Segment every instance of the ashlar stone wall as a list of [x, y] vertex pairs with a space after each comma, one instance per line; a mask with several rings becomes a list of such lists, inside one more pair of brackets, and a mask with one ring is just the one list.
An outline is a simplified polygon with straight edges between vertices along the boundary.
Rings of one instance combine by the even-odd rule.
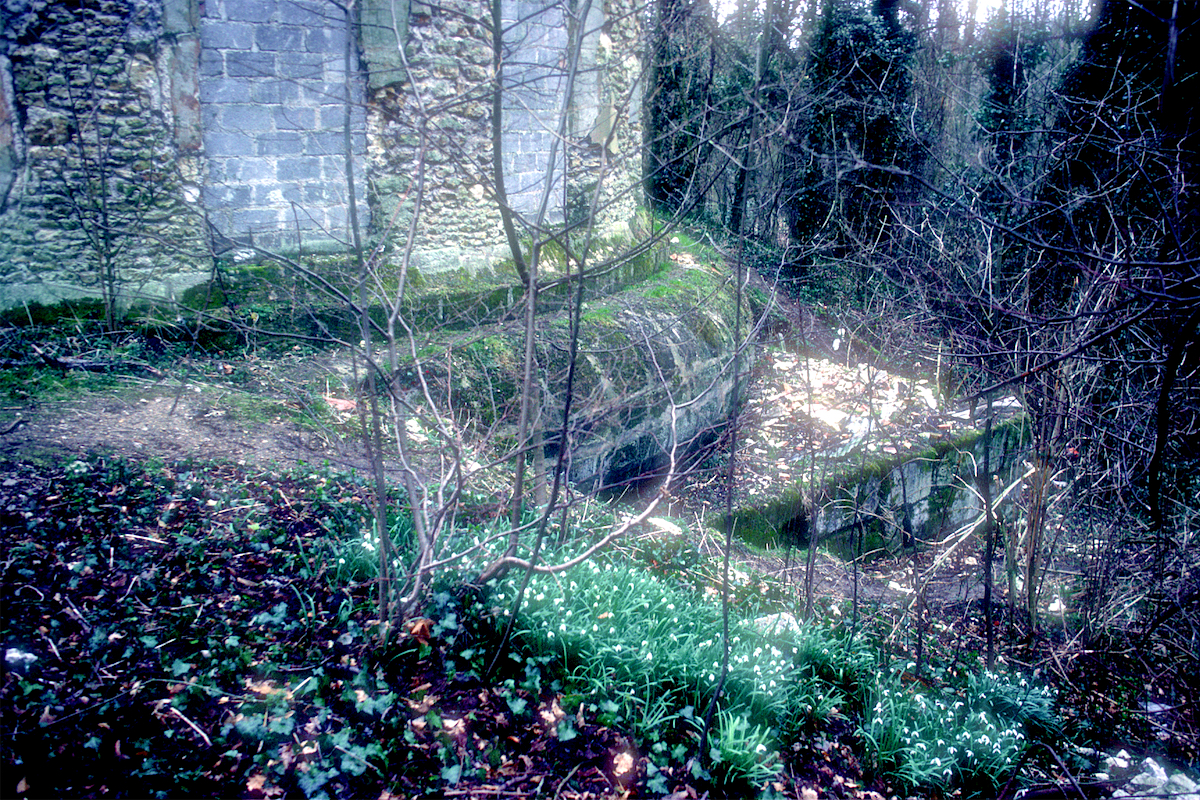
[[[349, 243], [345, 124], [349, 96], [352, 163], [360, 163], [366, 148], [364, 89], [356, 40], [342, 8], [324, 0], [206, 0], [199, 27], [202, 45], [199, 72], [199, 98], [203, 113], [203, 134], [206, 170], [202, 203], [211, 224], [230, 243], [252, 241], [259, 246], [286, 250], [341, 249]], [[369, 222], [365, 176], [359, 166], [355, 189], [359, 218], [365, 229]], [[350, 71], [346, 70], [348, 39], [350, 47]]]

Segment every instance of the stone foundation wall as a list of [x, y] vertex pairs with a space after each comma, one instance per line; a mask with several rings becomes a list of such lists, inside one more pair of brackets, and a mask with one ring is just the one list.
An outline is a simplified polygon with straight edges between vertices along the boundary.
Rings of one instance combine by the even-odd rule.
[[[365, 46], [372, 89], [368, 124], [377, 226], [391, 224], [406, 232], [415, 210], [426, 224], [418, 224], [414, 265], [425, 277], [437, 280], [494, 266], [510, 257], [498, 210], [492, 162], [491, 123], [493, 52], [488, 18], [478, 16], [485, 10], [477, 3], [451, 2], [432, 7], [414, 5], [408, 23], [404, 59], [392, 58], [398, 36], [391, 30], [373, 31], [393, 46]], [[516, 0], [505, 6], [502, 146], [506, 196], [523, 232], [542, 224], [579, 221], [590, 202], [604, 156], [606, 167], [598, 222], [602, 233], [623, 233], [640, 203], [640, 86], [639, 29], [631, 0], [596, 0], [585, 18], [571, 18], [557, 5], [527, 0]], [[564, 107], [572, 33], [582, 35], [571, 106]], [[373, 19], [395, 19], [388, 9], [402, 0], [367, 0]]]

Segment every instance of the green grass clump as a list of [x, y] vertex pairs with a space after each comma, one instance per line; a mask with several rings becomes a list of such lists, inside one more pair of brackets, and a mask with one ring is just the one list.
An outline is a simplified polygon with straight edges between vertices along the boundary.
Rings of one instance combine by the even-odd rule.
[[[1052, 694], [1021, 679], [983, 672], [950, 679], [939, 692], [902, 682], [902, 673], [870, 639], [821, 622], [768, 626], [754, 616], [772, 610], [770, 605], [744, 601], [733, 606], [727, 672], [704, 761], [696, 748], [705, 712], [720, 680], [723, 652], [720, 594], [702, 577], [712, 564], [669, 536], [646, 539], [631, 555], [614, 551], [553, 575], [535, 575], [524, 594], [514, 631], [520, 651], [558, 678], [571, 702], [604, 723], [628, 730], [649, 759], [648, 787], [664, 789], [674, 780], [696, 778], [700, 762], [711, 766], [704, 778], [727, 792], [760, 791], [778, 772], [793, 743], [810, 740], [834, 723], [858, 720], [856, 742], [872, 776], [913, 791], [962, 792], [971, 797], [994, 793], [1031, 740], [1052, 738], [1057, 728]], [[489, 599], [503, 620], [508, 618], [522, 575], [510, 575]], [[772, 582], [760, 575], [749, 585]]]
[[[631, 730], [659, 775], [680, 774], [686, 761], [696, 755], [695, 744], [702, 718], [719, 680], [723, 655], [721, 604], [622, 557], [589, 560], [555, 576], [538, 576], [528, 588], [517, 624], [518, 640], [526, 652], [557, 657], [561, 671], [588, 710]], [[712, 779], [725, 787], [758, 788], [780, 768], [780, 743], [833, 716], [845, 701], [841, 690], [831, 682], [831, 654], [842, 651], [834, 632], [820, 625], [807, 626], [803, 631], [761, 631], [750, 619], [738, 616], [732, 624], [728, 670], [708, 755], [713, 765]], [[514, 600], [515, 576], [499, 587], [493, 599], [503, 606]]]
[[966, 796], [983, 797], [994, 796], [1031, 740], [1045, 739], [1059, 728], [1053, 711], [1054, 695], [1047, 687], [1034, 685], [1022, 677], [1002, 675], [986, 671], [970, 674], [964, 687], [939, 689], [916, 688], [902, 684], [903, 669], [895, 669], [880, 673], [873, 687], [874, 704], [865, 716], [859, 732], [865, 742], [870, 764], [877, 773], [890, 776], [909, 790], [935, 790], [942, 793], [961, 788]]

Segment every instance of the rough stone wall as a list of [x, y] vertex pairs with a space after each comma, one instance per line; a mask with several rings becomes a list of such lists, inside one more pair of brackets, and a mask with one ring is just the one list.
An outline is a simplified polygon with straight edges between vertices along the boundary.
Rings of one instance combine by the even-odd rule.
[[106, 251], [120, 270], [120, 303], [146, 295], [169, 295], [200, 280], [195, 262], [178, 254], [198, 249], [201, 227], [183, 201], [189, 181], [197, 176], [192, 117], [176, 114], [173, 67], [190, 45], [165, 28], [161, 4], [147, 0], [87, 0], [79, 4], [46, 4], [9, 0], [0, 30], [0, 240], [0, 307], [97, 294], [101, 254]]
[[[502, 256], [497, 249], [503, 238], [498, 211], [490, 197], [491, 50], [486, 30], [479, 17], [484, 4], [450, 0], [434, 8], [416, 7], [408, 17], [404, 64], [376, 61], [373, 51], [399, 50], [398, 36], [382, 23], [370, 32], [383, 43], [365, 48], [372, 87], [368, 105], [368, 144], [375, 226], [399, 246], [405, 243], [414, 211], [420, 213], [413, 243], [415, 265], [424, 272], [432, 273], [487, 264]], [[366, 0], [364, 15], [374, 6], [390, 6], [391, 0]], [[373, 16], [384, 21], [393, 15], [380, 10]]]
[[586, 19], [577, 99], [571, 114], [570, 188], [567, 213], [572, 222], [583, 219], [596, 187], [595, 178], [603, 167], [605, 177], [600, 187], [598, 224], [604, 232], [623, 233], [642, 201], [642, 91], [641, 30], [637, 22], [639, 5], [633, 0], [597, 0], [597, 7], [593, 8]]
[[[359, 220], [395, 254], [409, 242], [408, 224], [420, 199], [414, 263], [424, 276], [475, 274], [509, 258], [492, 185], [491, 104], [493, 73], [486, 4], [457, 0], [426, 6], [407, 0], [361, 0], [349, 74], [346, 68], [347, 25], [343, 8], [327, 0], [84, 0], [78, 4], [0, 0], [0, 192], [0, 307], [98, 293], [98, 250], [116, 253], [123, 299], [175, 294], [208, 276], [212, 259], [247, 242], [283, 250], [343, 248], [348, 240], [344, 93], [350, 92]], [[618, 231], [633, 215], [640, 195], [637, 151], [641, 136], [637, 115], [638, 27], [631, 0], [594, 0], [589, 11], [550, 0], [506, 0], [503, 161], [510, 203], [528, 233], [546, 197], [545, 225], [580, 220], [602, 161], [607, 162], [601, 230]], [[572, 102], [561, 129], [570, 35], [582, 25], [583, 46]]]
[[[570, 16], [555, 0], [516, 0], [505, 5], [503, 126], [502, 131], [503, 165], [508, 203], [520, 218], [518, 225], [525, 232], [537, 222], [545, 196], [544, 225], [579, 220], [590, 198], [606, 142], [608, 166], [602, 196], [601, 231], [617, 233], [629, 223], [640, 200], [640, 147], [639, 30], [631, 0], [596, 0], [585, 19]], [[405, 234], [419, 196], [422, 224], [417, 225], [413, 264], [427, 278], [473, 273], [510, 258], [498, 211], [493, 178], [490, 116], [492, 97], [492, 44], [481, 4], [464, 2], [412, 7], [405, 50], [407, 69], [381, 60], [365, 47], [373, 88], [384, 73], [392, 80], [371, 93], [369, 139], [377, 226], [395, 220], [397, 241]], [[583, 24], [582, 51], [570, 107], [563, 109], [571, 31]], [[401, 0], [367, 0], [365, 10], [388, 6]], [[373, 19], [395, 18], [384, 10], [371, 12]]]
[[[351, 102], [352, 149], [358, 162], [366, 150], [363, 84], [356, 45], [352, 50], [350, 75], [346, 69], [347, 26], [343, 10], [327, 0], [206, 0], [200, 26], [202, 44], [199, 85], [206, 164], [203, 200], [211, 224], [232, 242], [253, 238], [255, 245], [293, 250], [301, 239], [306, 249], [342, 247], [350, 241], [344, 129], [347, 91]], [[355, 176], [359, 219], [365, 230], [370, 220], [362, 171]]]

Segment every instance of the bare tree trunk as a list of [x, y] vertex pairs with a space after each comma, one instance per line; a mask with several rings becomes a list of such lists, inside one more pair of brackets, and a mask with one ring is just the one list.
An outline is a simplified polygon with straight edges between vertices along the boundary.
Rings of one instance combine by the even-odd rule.
[[984, 621], [988, 670], [995, 669], [995, 636], [993, 620], [992, 592], [993, 588], [993, 566], [995, 554], [995, 523], [991, 484], [990, 458], [992, 443], [992, 429], [993, 421], [991, 395], [987, 399], [987, 417], [985, 425], [983, 471], [976, 477], [976, 485], [983, 502], [985, 519], [984, 524], [984, 547], [983, 570], [984, 594]]
[[504, 89], [503, 80], [504, 54], [502, 0], [491, 0], [491, 19], [493, 78], [494, 82], [491, 113], [492, 177], [496, 199], [504, 230], [517, 274], [528, 289], [533, 285], [525, 263], [522, 249], [514, 223], [512, 210], [508, 203], [503, 166], [503, 105]]

